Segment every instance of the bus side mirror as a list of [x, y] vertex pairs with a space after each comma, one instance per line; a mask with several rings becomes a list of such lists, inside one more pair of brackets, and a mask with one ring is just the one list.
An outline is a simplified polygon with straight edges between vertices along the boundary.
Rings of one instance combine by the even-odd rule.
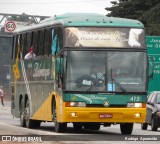
[[148, 77], [152, 79], [153, 79], [154, 66], [154, 62], [153, 58], [150, 58], [148, 61]]
[[57, 74], [62, 75], [62, 67], [61, 66], [62, 62], [62, 58], [56, 58], [56, 65], [55, 69]]

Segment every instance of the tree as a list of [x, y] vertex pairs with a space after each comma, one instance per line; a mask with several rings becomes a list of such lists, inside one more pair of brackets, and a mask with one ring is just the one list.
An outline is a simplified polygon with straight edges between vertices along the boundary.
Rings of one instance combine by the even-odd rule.
[[158, 0], [120, 0], [117, 2], [118, 1], [114, 1], [110, 2], [114, 5], [111, 7], [106, 7], [106, 10], [111, 12], [106, 16], [120, 17], [125, 18], [136, 19], [142, 22], [144, 25], [146, 29], [146, 34], [149, 35], [160, 35], [160, 16], [159, 18], [160, 12], [160, 1]]

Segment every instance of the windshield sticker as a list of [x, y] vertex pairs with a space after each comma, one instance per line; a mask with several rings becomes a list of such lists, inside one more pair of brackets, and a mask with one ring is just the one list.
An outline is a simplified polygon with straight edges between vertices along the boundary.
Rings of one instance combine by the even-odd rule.
[[108, 84], [108, 91], [115, 91], [115, 84]]
[[92, 81], [83, 80], [82, 84], [85, 85], [90, 85], [88, 86], [92, 85]]
[[126, 82], [121, 82], [120, 84], [126, 85], [130, 84], [128, 85], [139, 85], [139, 83], [133, 82], [128, 83]]

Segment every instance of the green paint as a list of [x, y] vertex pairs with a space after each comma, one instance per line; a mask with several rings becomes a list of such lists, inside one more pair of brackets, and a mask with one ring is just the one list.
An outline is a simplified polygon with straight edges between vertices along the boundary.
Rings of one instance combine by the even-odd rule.
[[153, 79], [152, 79], [149, 81], [148, 90], [149, 93], [153, 91], [159, 91], [160, 89], [160, 83], [159, 85], [160, 81], [160, 36], [147, 36], [146, 39], [146, 44], [148, 55], [153, 58], [154, 62], [154, 74]]
[[81, 102], [86, 102], [86, 104], [102, 104], [106, 101], [107, 101], [111, 104], [117, 104], [115, 105], [122, 104], [127, 104], [129, 102], [145, 102], [146, 100], [146, 96], [144, 95], [125, 95], [115, 94], [117, 95], [111, 94], [63, 94], [63, 97], [64, 101], [68, 101]]

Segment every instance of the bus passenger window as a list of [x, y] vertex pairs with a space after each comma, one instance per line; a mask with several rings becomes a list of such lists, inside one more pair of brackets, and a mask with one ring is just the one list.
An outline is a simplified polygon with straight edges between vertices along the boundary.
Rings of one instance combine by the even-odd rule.
[[26, 33], [25, 33], [21, 35], [20, 43], [21, 51], [22, 59], [24, 57], [27, 52], [26, 41], [27, 40]]
[[38, 31], [33, 31], [33, 44], [32, 44], [34, 47], [33, 51], [35, 54], [36, 56], [37, 54], [38, 49], [37, 51], [38, 48]]
[[52, 37], [52, 33], [51, 29], [46, 29], [45, 32], [44, 45], [44, 54], [45, 56], [49, 56], [51, 53], [51, 47]]
[[39, 31], [38, 36], [39, 37], [38, 40], [39, 40], [38, 45], [38, 51], [37, 56], [43, 55], [44, 51], [43, 49], [44, 39], [44, 30], [43, 29]]

